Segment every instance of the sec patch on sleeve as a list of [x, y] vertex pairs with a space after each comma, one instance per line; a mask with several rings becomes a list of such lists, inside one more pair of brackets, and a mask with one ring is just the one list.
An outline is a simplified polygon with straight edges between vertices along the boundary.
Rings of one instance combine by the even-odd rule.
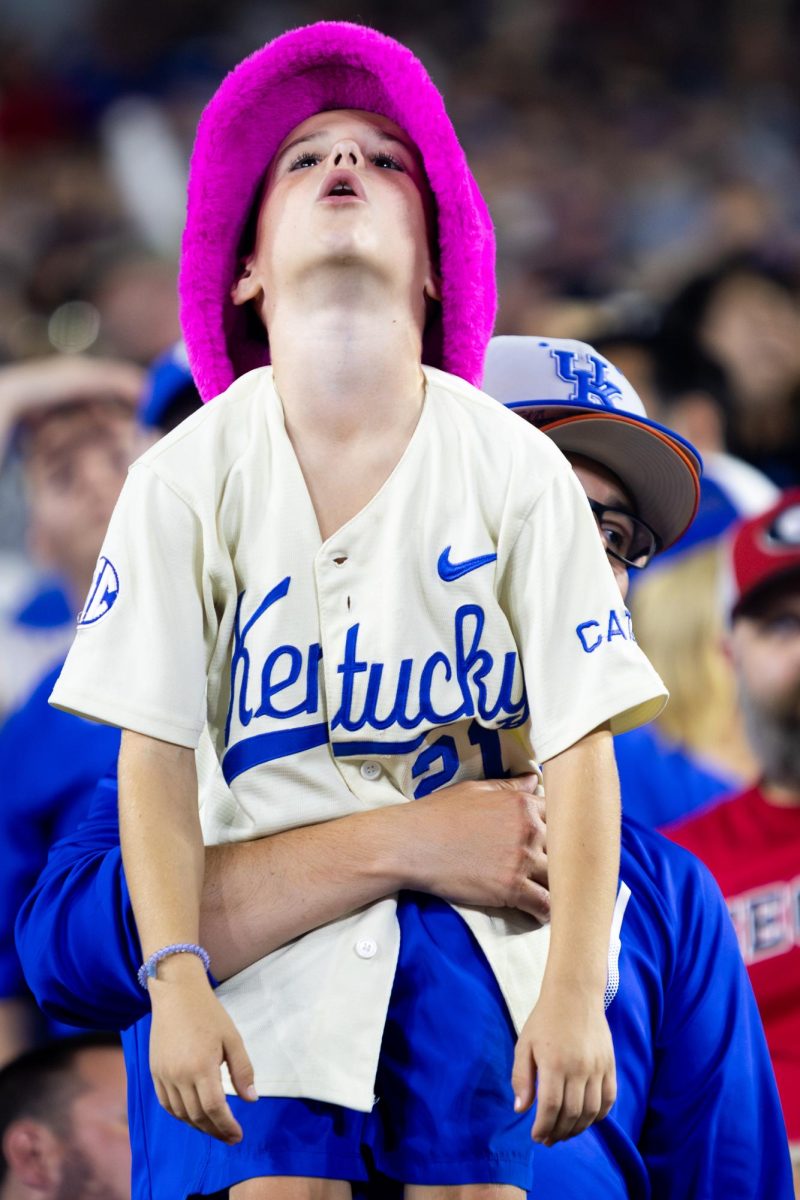
[[101, 556], [99, 560], [89, 593], [85, 607], [78, 617], [78, 625], [84, 626], [95, 623], [108, 613], [113, 606], [119, 594], [119, 578], [116, 569], [111, 561], [106, 556]]

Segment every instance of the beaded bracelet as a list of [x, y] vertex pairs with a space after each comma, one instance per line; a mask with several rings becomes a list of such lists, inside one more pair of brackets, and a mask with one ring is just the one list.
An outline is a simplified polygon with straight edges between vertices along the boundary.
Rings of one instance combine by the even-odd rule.
[[206, 950], [197, 944], [187, 943], [177, 943], [166, 946], [150, 955], [140, 968], [137, 974], [138, 982], [143, 989], [147, 990], [147, 980], [157, 978], [157, 967], [160, 961], [172, 955], [183, 953], [192, 953], [202, 960], [207, 973], [210, 969], [210, 959]]

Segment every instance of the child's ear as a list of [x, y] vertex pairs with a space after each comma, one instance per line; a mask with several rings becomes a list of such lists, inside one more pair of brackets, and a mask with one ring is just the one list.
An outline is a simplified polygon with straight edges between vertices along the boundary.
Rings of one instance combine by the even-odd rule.
[[254, 300], [260, 293], [261, 289], [254, 276], [252, 265], [252, 258], [248, 258], [244, 263], [238, 278], [231, 288], [230, 296], [234, 305], [240, 306]]
[[424, 294], [427, 299], [437, 301], [441, 301], [441, 281], [437, 272], [431, 267], [425, 281], [424, 288]]

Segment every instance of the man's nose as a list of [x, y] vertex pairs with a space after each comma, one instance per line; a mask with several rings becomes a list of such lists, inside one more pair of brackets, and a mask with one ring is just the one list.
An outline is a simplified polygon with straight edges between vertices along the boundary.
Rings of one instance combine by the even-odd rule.
[[350, 139], [343, 139], [336, 142], [330, 151], [334, 167], [356, 167], [363, 164], [363, 158], [360, 148], [356, 142]]

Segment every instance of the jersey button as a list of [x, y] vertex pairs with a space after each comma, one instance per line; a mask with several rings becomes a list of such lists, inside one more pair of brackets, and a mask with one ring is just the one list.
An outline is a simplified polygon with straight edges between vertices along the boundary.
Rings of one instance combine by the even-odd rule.
[[378, 779], [382, 773], [382, 768], [377, 762], [371, 761], [366, 761], [361, 764], [360, 771], [362, 778], [368, 781], [373, 781]]
[[358, 956], [363, 959], [372, 959], [377, 954], [378, 946], [374, 940], [369, 938], [363, 938], [355, 943], [355, 951]]

